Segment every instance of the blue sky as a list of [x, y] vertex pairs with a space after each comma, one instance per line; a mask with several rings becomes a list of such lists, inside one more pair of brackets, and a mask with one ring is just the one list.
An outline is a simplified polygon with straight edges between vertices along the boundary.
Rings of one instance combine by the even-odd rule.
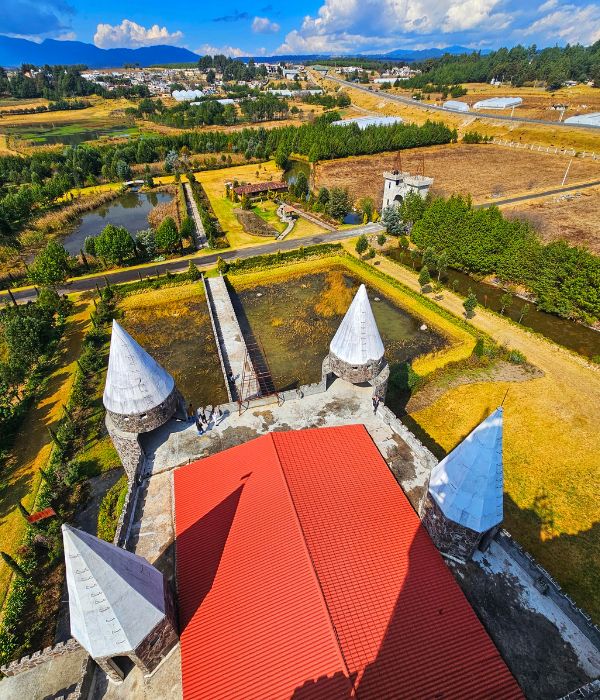
[[95, 44], [103, 48], [147, 46], [160, 43], [184, 46], [198, 53], [224, 52], [230, 55], [267, 55], [279, 53], [345, 53], [384, 52], [392, 49], [442, 47], [457, 44], [475, 48], [493, 48], [520, 43], [542, 46], [580, 42], [587, 44], [600, 40], [600, 3], [595, 0], [546, 0], [542, 2], [527, 0], [298, 0], [285, 2], [264, 0], [176, 3], [153, 0], [131, 3], [108, 0], [93, 3], [88, 0], [1, 0], [0, 33], [37, 40], [45, 38], [74, 39]]

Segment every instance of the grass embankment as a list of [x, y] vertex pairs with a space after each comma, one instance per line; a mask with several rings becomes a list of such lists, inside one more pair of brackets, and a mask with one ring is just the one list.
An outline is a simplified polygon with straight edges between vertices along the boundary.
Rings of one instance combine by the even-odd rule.
[[[20, 500], [29, 512], [34, 508], [35, 502], [41, 479], [39, 470], [44, 467], [49, 457], [52, 445], [48, 428], [55, 429], [63, 416], [63, 407], [70, 393], [77, 359], [80, 354], [84, 335], [89, 326], [90, 302], [78, 298], [68, 319], [57, 354], [58, 360], [57, 365], [50, 375], [37, 403], [28, 413], [16, 438], [6, 468], [7, 479], [9, 487], [0, 497], [0, 548], [13, 556], [21, 543], [25, 530], [25, 522], [16, 505]], [[10, 568], [0, 559], [0, 602], [3, 603], [13, 574]]]
[[[453, 449], [478, 423], [504, 400], [505, 526], [561, 584], [574, 599], [600, 622], [600, 502], [597, 497], [597, 485], [600, 481], [600, 435], [597, 418], [600, 405], [600, 370], [581, 357], [491, 312], [478, 308], [470, 324], [497, 342], [519, 351], [545, 375], [527, 382], [484, 382], [464, 385], [451, 389], [431, 405], [410, 415], [446, 452]], [[386, 259], [378, 259], [380, 270], [392, 276], [418, 294], [418, 284], [416, 274]], [[438, 306], [458, 317], [463, 315], [462, 298], [445, 289]]]

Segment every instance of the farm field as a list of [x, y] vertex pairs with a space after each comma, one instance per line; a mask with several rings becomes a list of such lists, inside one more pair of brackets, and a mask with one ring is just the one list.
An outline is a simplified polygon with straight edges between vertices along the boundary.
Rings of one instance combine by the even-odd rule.
[[[123, 111], [134, 104], [126, 99], [107, 100], [93, 97], [88, 99], [94, 103], [91, 107], [80, 110], [64, 110], [34, 114], [10, 115], [0, 118], [0, 133], [8, 140], [7, 149], [26, 152], [36, 145], [50, 145], [64, 143], [79, 143], [85, 140], [94, 140], [103, 136], [108, 136], [112, 133], [119, 134], [128, 134], [137, 133], [137, 129]], [[12, 109], [21, 106], [30, 106], [19, 101], [14, 103]]]
[[[563, 148], [574, 148], [581, 151], [598, 151], [598, 135], [597, 130], [555, 127], [548, 125], [529, 124], [517, 121], [513, 122], [482, 120], [478, 119], [475, 113], [460, 115], [451, 112], [443, 113], [430, 109], [425, 109], [392, 101], [386, 98], [385, 93], [378, 94], [376, 88], [371, 94], [346, 86], [342, 87], [350, 96], [353, 104], [372, 113], [390, 116], [399, 116], [410, 122], [421, 124], [428, 119], [442, 121], [451, 127], [456, 128], [460, 137], [466, 131], [476, 130], [485, 135], [547, 146]], [[332, 90], [336, 90], [341, 87], [338, 83], [324, 78], [320, 86]], [[391, 94], [395, 92], [404, 96], [412, 96], [412, 91], [408, 92], [394, 89]], [[555, 114], [558, 122], [558, 114], [547, 110], [542, 118], [553, 119], [547, 115]], [[515, 112], [515, 116], [528, 116], [518, 108]], [[493, 96], [492, 95], [481, 93], [480, 98]], [[579, 112], [573, 111], [566, 116], [571, 116]], [[498, 96], [499, 92], [493, 92], [494, 96]]]
[[600, 255], [600, 229], [598, 225], [598, 219], [600, 208], [600, 186], [587, 189], [553, 196], [538, 200], [503, 207], [503, 213], [509, 217], [526, 219], [534, 226], [541, 239], [546, 242], [558, 240], [564, 240], [573, 245], [583, 246], [596, 254]]
[[[420, 173], [424, 161], [426, 175], [434, 178], [433, 194], [448, 196], [454, 193], [470, 194], [475, 203], [491, 202], [497, 199], [538, 190], [560, 186], [569, 161], [566, 156], [519, 150], [488, 144], [457, 144], [407, 150], [396, 153], [386, 153], [369, 156], [361, 156], [319, 163], [316, 169], [316, 187], [331, 186], [347, 187], [354, 199], [366, 196], [372, 196], [376, 207], [380, 207], [383, 193], [383, 171], [400, 167], [400, 154], [402, 169], [413, 173]], [[600, 177], [600, 161], [578, 158], [572, 161], [567, 184], [589, 181]]]
[[[478, 423], [504, 400], [505, 418], [504, 447], [505, 492], [504, 525], [564, 587], [567, 592], [599, 622], [600, 618], [600, 507], [596, 491], [600, 470], [597, 457], [600, 451], [600, 439], [594, 407], [600, 406], [600, 370], [583, 359], [520, 327], [484, 310], [478, 309], [472, 323], [500, 343], [520, 352], [545, 375], [525, 382], [481, 382], [452, 388], [431, 404], [412, 413], [408, 405], [410, 418], [446, 451], [453, 449]], [[418, 286], [416, 274], [381, 257], [379, 268], [417, 292]], [[458, 316], [463, 315], [462, 299], [445, 289], [439, 305]]]

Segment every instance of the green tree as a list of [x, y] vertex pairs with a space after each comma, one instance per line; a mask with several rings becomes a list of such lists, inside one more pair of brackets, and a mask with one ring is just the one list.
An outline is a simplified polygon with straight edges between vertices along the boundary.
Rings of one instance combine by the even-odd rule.
[[181, 223], [180, 232], [181, 238], [193, 240], [195, 232], [195, 226], [193, 221], [191, 217], [187, 216], [183, 218]]
[[440, 282], [442, 275], [447, 271], [448, 265], [448, 255], [445, 251], [441, 251], [437, 256], [435, 260], [435, 265], [437, 272], [437, 281]]
[[301, 171], [297, 176], [296, 181], [293, 186], [294, 189], [293, 192], [298, 199], [305, 199], [309, 193], [309, 186], [308, 179], [305, 173]]
[[173, 252], [177, 248], [180, 243], [181, 238], [174, 220], [172, 217], [165, 217], [156, 230], [155, 238], [158, 249], [169, 252]]
[[195, 281], [201, 278], [201, 274], [196, 265], [190, 260], [188, 264], [187, 276], [191, 281]]
[[477, 307], [478, 303], [477, 297], [475, 295], [470, 289], [468, 295], [463, 304], [465, 312], [467, 318], [472, 318], [475, 314], [475, 308]]
[[358, 209], [363, 213], [366, 218], [366, 222], [371, 221], [373, 215], [374, 209], [374, 203], [371, 197], [364, 197], [359, 200], [358, 205]]
[[330, 190], [330, 199], [327, 205], [327, 211], [329, 215], [336, 219], [341, 220], [347, 215], [351, 208], [351, 204], [348, 190], [336, 187], [335, 187]]
[[422, 291], [424, 291], [427, 286], [431, 283], [431, 277], [427, 266], [423, 265], [423, 266], [419, 274], [418, 281]]
[[513, 294], [509, 292], [505, 292], [501, 297], [500, 301], [501, 305], [500, 314], [503, 315], [506, 308], [511, 306], [513, 298]]
[[385, 226], [388, 233], [392, 235], [399, 236], [404, 232], [404, 227], [400, 212], [398, 207], [393, 205], [384, 208], [381, 220]]
[[116, 177], [121, 180], [126, 181], [130, 180], [131, 176], [131, 169], [129, 165], [126, 161], [122, 160], [118, 160], [115, 167]]
[[358, 237], [355, 247], [356, 252], [360, 255], [363, 255], [367, 250], [369, 246], [367, 237], [364, 233]]
[[379, 246], [383, 246], [386, 242], [387, 239], [384, 233], [383, 232], [379, 234], [377, 238], [377, 242]]
[[95, 243], [95, 247], [96, 255], [107, 264], [120, 264], [127, 259], [133, 257], [135, 250], [134, 242], [129, 232], [124, 227], [108, 224], [96, 238]]
[[330, 194], [328, 188], [324, 187], [321, 187], [318, 193], [317, 202], [324, 207], [326, 207], [328, 203], [330, 198]]
[[522, 323], [523, 320], [529, 312], [530, 308], [530, 304], [524, 304], [521, 310], [521, 312], [519, 318], [519, 323]]
[[155, 236], [155, 232], [151, 227], [138, 232], [136, 235], [136, 245], [143, 253], [143, 254], [149, 258], [153, 258], [157, 251]]
[[41, 252], [36, 257], [29, 270], [29, 276], [32, 282], [37, 285], [53, 287], [57, 286], [66, 280], [69, 270], [69, 255], [65, 248], [56, 242], [51, 240]]
[[17, 576], [22, 578], [26, 577], [26, 574], [19, 564], [7, 553], [1, 550], [0, 555], [4, 561], [9, 567]]
[[427, 207], [426, 201], [418, 194], [414, 192], [409, 192], [403, 200], [400, 206], [400, 215], [403, 222], [412, 225], [417, 221], [421, 219]]

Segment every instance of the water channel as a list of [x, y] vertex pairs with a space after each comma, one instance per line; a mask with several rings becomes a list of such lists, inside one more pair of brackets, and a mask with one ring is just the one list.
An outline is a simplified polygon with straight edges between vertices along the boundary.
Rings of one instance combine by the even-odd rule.
[[[519, 321], [524, 305], [529, 304], [529, 310], [520, 323], [525, 326], [541, 334], [557, 343], [586, 357], [592, 357], [600, 354], [600, 333], [584, 325], [538, 310], [534, 304], [515, 296], [509, 306], [505, 309], [504, 314], [514, 320]], [[480, 304], [496, 311], [500, 311], [502, 306], [501, 298], [506, 291], [502, 288], [479, 281], [468, 275], [454, 269], [450, 269], [442, 280], [446, 285], [451, 287], [463, 296], [467, 296], [469, 289], [475, 294]], [[388, 257], [411, 268], [411, 259], [407, 253], [398, 248], [387, 252]]]

